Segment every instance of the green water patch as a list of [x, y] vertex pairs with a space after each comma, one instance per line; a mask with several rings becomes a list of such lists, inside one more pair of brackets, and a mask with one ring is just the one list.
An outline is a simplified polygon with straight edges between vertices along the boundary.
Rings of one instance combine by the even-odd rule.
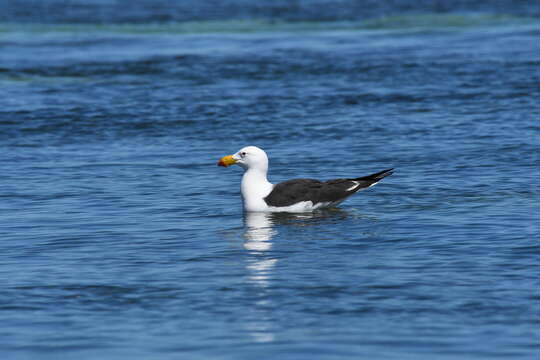
[[493, 14], [421, 14], [417, 15], [389, 16], [373, 19], [362, 22], [362, 28], [371, 29], [400, 29], [423, 28], [464, 28], [480, 26], [496, 26], [521, 25], [540, 24], [540, 19], [529, 17], [521, 17], [509, 15]]
[[358, 23], [346, 22], [271, 22], [263, 20], [230, 20], [228, 21], [212, 21], [169, 23], [131, 24], [6, 24], [0, 25], [0, 32], [21, 32], [44, 33], [78, 33], [83, 34], [97, 32], [124, 34], [197, 34], [220, 33], [244, 33], [286, 31], [310, 31], [325, 30], [348, 29], [358, 27]]
[[38, 83], [47, 84], [61, 84], [78, 83], [82, 83], [90, 81], [90, 79], [84, 77], [62, 76], [45, 76], [15, 75], [3, 76], [0, 73], [0, 84], [9, 85], [22, 85]]
[[145, 34], [195, 34], [228, 33], [286, 32], [330, 31], [343, 30], [400, 30], [415, 29], [466, 28], [480, 26], [526, 25], [540, 24], [540, 19], [536, 18], [496, 14], [419, 14], [415, 15], [407, 15], [389, 16], [359, 21], [274, 21], [253, 19], [249, 20], [200, 21], [166, 23], [128, 24], [28, 24], [8, 23], [0, 24], [0, 33], [26, 32], [35, 33], [67, 33], [86, 34], [90, 33]]

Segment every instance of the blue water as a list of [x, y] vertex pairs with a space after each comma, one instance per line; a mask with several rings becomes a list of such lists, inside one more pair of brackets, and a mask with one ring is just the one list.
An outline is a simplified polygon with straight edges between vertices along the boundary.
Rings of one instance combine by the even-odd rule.
[[[540, 355], [540, 171], [540, 17], [540, 6], [527, 2], [436, 2], [424, 8], [412, 1], [375, 2], [364, 10], [352, 1], [272, 2], [225, 1], [219, 6], [209, 2], [141, 1], [129, 8], [125, 1], [0, 1], [0, 353], [3, 359], [362, 359], [537, 359]], [[270, 181], [277, 182], [296, 177], [329, 178], [361, 176], [395, 166], [395, 174], [344, 202], [339, 208], [308, 214], [243, 214], [240, 195], [241, 168], [217, 168], [216, 160], [248, 144], [265, 148], [270, 158]]]

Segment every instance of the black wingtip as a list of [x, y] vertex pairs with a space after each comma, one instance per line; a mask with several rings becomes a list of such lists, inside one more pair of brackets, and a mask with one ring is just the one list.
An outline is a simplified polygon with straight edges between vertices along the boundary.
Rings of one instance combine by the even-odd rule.
[[390, 168], [367, 176], [357, 178], [356, 180], [378, 181], [379, 181], [384, 178], [393, 174], [394, 170], [394, 168]]
[[383, 171], [378, 173], [375, 177], [375, 179], [380, 180], [384, 178], [393, 174], [393, 172], [394, 168], [389, 168], [391, 169], [383, 170]]

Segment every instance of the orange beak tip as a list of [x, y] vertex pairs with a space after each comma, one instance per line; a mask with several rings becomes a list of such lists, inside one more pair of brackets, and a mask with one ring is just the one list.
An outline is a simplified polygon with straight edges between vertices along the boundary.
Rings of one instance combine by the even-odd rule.
[[225, 156], [220, 159], [217, 164], [219, 166], [227, 167], [236, 163], [236, 161], [231, 154], [227, 156]]

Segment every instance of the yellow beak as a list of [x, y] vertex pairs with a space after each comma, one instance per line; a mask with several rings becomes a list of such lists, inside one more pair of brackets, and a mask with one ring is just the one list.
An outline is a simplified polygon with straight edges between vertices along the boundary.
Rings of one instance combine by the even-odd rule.
[[228, 155], [221, 158], [217, 164], [219, 166], [227, 167], [236, 163], [236, 160], [234, 159], [232, 155]]

